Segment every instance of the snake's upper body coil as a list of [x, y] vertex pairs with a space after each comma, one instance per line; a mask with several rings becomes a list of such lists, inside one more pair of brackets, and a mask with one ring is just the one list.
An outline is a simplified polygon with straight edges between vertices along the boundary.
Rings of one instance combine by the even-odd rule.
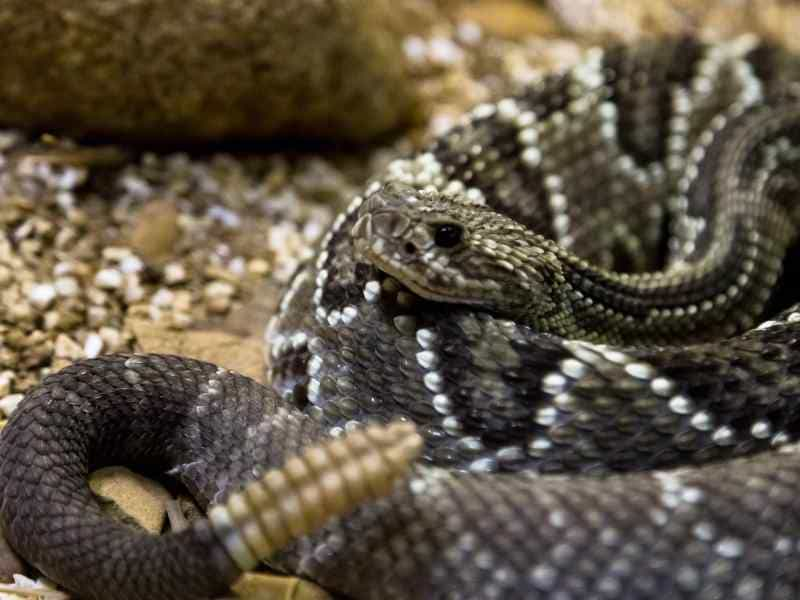
[[[466, 120], [416, 157], [396, 161], [335, 222], [315, 259], [297, 273], [269, 330], [271, 389], [210, 365], [176, 357], [112, 357], [76, 364], [30, 393], [0, 437], [0, 523], [15, 549], [53, 578], [89, 597], [160, 598], [210, 597], [260, 558], [351, 598], [677, 599], [788, 600], [800, 596], [800, 459], [793, 445], [800, 427], [800, 303], [784, 273], [797, 246], [800, 211], [800, 61], [779, 49], [745, 38], [713, 45], [679, 38], [591, 52], [582, 64], [533, 85], [519, 96], [476, 107]], [[84, 478], [94, 465], [120, 460], [143, 462], [178, 476], [203, 505], [218, 503], [209, 516], [181, 534], [153, 538], [107, 522], [88, 493]], [[419, 462], [408, 472], [421, 440], [406, 426], [358, 433], [363, 423], [385, 423], [397, 418], [414, 422], [424, 441]], [[155, 405], [165, 416], [152, 420]]]

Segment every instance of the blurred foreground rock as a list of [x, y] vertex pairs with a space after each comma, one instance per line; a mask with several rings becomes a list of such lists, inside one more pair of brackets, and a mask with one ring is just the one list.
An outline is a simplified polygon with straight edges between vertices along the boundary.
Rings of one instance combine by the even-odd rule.
[[427, 15], [416, 0], [254, 0], [165, 2], [158, 0], [85, 0], [79, 3], [54, 3], [7, 0], [0, 4], [0, 36], [4, 48], [0, 56], [0, 125], [145, 142], [179, 142], [230, 139], [258, 139], [272, 136], [326, 138], [361, 142], [414, 120], [419, 108], [415, 88], [408, 77], [402, 49], [404, 32], [419, 28]]

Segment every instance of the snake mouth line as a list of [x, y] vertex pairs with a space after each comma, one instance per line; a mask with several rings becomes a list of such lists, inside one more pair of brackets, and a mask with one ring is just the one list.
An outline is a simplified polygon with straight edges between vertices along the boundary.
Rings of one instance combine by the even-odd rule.
[[372, 252], [366, 251], [364, 257], [376, 268], [387, 276], [395, 279], [412, 293], [417, 296], [427, 301], [446, 304], [455, 304], [469, 306], [482, 306], [482, 303], [478, 301], [446, 295], [435, 291], [430, 288], [423, 285], [419, 282], [413, 270], [404, 270], [382, 260]]

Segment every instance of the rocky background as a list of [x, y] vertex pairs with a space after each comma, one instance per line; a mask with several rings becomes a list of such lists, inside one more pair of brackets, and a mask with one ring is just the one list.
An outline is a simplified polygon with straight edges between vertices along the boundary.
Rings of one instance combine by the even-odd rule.
[[[551, 70], [573, 64], [588, 46], [688, 31], [713, 40], [750, 32], [799, 47], [800, 5], [788, 0], [548, 0], [253, 0], [162, 2], [158, 0], [87, 0], [76, 5], [6, 0], [0, 12], [0, 202], [0, 428], [22, 398], [43, 376], [77, 359], [114, 351], [170, 352], [211, 360], [262, 380], [264, 328], [292, 271], [307, 258], [337, 212], [392, 158], [412, 151], [451, 126], [469, 106], [509, 94]], [[113, 468], [93, 475], [94, 491], [109, 498], [109, 508], [155, 532], [192, 511], [190, 501], [127, 471]], [[0, 598], [38, 597], [62, 599], [0, 544]], [[255, 575], [243, 580], [236, 592], [248, 598], [326, 598], [325, 592], [297, 579]]]

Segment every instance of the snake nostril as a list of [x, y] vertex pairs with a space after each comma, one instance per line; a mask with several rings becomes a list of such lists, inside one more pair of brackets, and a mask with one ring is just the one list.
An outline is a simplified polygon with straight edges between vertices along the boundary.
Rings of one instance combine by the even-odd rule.
[[404, 246], [404, 250], [407, 255], [415, 255], [417, 252], [417, 248], [415, 244], [411, 242], [406, 242]]

